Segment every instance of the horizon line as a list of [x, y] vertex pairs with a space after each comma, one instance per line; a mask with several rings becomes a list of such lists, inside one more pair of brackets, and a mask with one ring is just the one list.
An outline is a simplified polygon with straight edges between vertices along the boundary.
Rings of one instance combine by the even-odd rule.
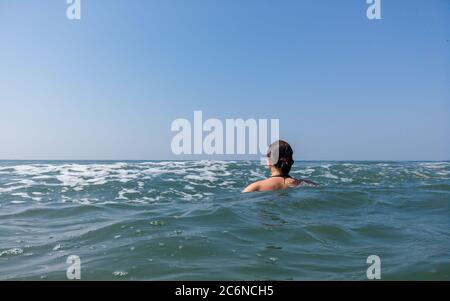
[[[48, 161], [52, 162], [73, 161], [73, 162], [80, 161], [113, 161], [117, 162], [126, 161], [130, 162], [155, 161], [171, 161], [175, 162], [180, 161], [261, 161], [258, 159], [221, 159], [217, 158], [211, 159], [4, 159], [0, 158], [0, 161]], [[351, 162], [376, 162], [380, 161], [391, 162], [450, 162], [450, 159], [306, 159], [300, 160], [298, 159], [294, 162], [312, 162], [327, 161], [344, 162], [342, 161]]]

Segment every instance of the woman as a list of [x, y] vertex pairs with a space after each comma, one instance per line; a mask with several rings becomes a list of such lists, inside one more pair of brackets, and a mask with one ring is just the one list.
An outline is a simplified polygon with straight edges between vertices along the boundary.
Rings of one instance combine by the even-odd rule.
[[289, 173], [294, 162], [293, 157], [293, 151], [290, 145], [286, 142], [282, 140], [279, 140], [270, 145], [267, 154], [267, 158], [268, 166], [271, 172], [271, 177], [267, 179], [258, 181], [251, 184], [246, 187], [242, 192], [265, 191], [270, 191], [284, 189], [301, 185], [316, 186], [318, 185], [310, 180], [296, 179], [292, 178]]

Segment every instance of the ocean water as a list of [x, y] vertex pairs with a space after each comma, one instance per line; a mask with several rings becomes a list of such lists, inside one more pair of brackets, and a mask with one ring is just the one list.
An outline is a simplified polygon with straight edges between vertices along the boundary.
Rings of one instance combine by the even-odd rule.
[[244, 194], [240, 192], [247, 183], [267, 177], [267, 170], [257, 162], [246, 161], [120, 162], [0, 161], [0, 280], [66, 280], [67, 256], [76, 254], [81, 260], [81, 280], [366, 280], [367, 256], [376, 254], [381, 260], [381, 278], [385, 280], [450, 280], [450, 162], [299, 162], [293, 167], [292, 176], [314, 180], [321, 185], [317, 188], [299, 187], [284, 191]]

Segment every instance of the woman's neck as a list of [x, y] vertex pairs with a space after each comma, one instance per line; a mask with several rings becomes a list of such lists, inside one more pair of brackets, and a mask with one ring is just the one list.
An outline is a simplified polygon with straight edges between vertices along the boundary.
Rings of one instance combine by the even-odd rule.
[[271, 177], [278, 176], [287, 176], [281, 172], [281, 170], [271, 167], [270, 172], [271, 170]]

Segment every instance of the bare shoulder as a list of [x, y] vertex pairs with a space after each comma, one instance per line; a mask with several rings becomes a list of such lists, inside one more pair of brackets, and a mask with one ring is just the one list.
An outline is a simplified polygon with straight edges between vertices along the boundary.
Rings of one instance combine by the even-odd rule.
[[283, 187], [280, 183], [273, 179], [269, 178], [270, 179], [266, 179], [255, 182], [246, 187], [243, 191], [244, 192], [264, 191], [268, 191], [281, 189]]
[[250, 192], [259, 191], [262, 183], [265, 180], [259, 180], [261, 181], [257, 181], [247, 186], [242, 192]]
[[319, 186], [312, 181], [304, 179], [298, 179], [290, 178], [290, 180], [284, 180], [279, 178], [273, 179], [275, 178], [270, 178], [255, 182], [247, 186], [242, 192], [269, 191], [284, 189], [291, 187], [302, 186]]

